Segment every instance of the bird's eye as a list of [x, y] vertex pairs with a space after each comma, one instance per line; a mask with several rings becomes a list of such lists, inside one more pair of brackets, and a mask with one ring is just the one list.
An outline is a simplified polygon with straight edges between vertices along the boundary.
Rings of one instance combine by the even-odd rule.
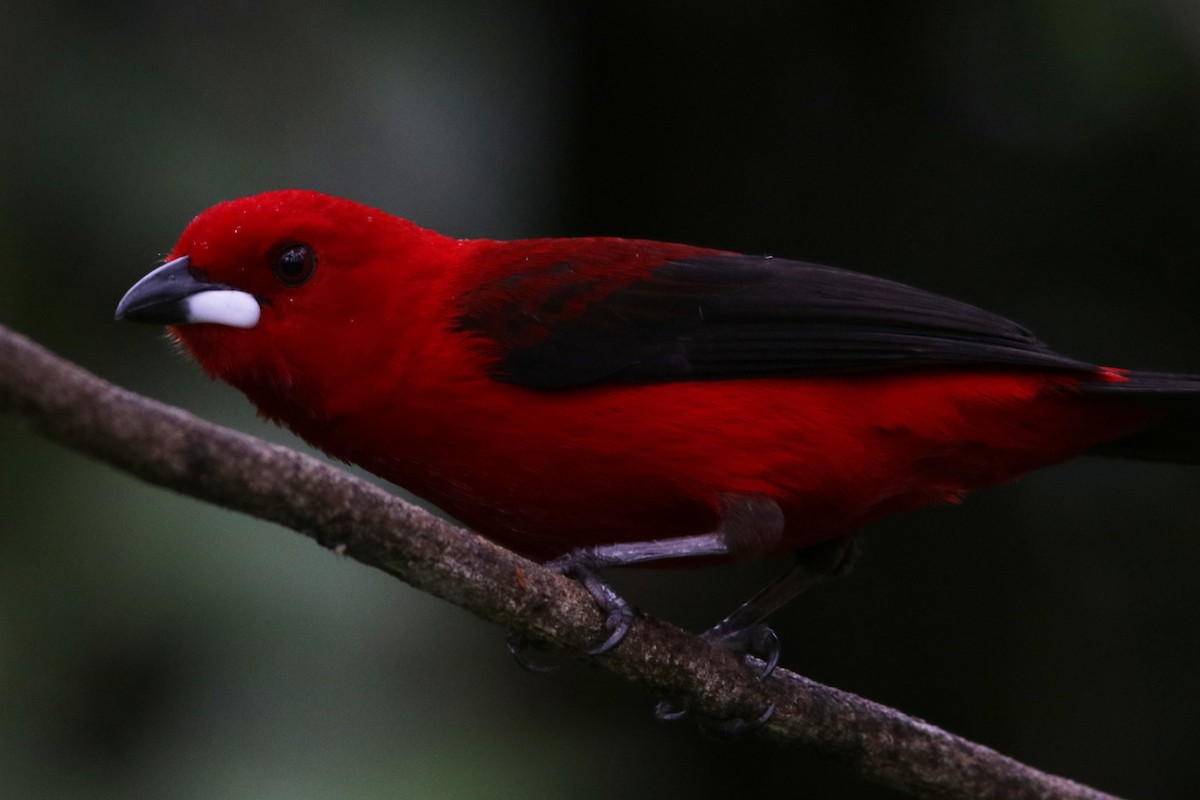
[[284, 285], [290, 288], [298, 287], [308, 281], [314, 273], [317, 265], [317, 256], [310, 246], [300, 243], [293, 243], [282, 248], [275, 257], [273, 268], [276, 278]]

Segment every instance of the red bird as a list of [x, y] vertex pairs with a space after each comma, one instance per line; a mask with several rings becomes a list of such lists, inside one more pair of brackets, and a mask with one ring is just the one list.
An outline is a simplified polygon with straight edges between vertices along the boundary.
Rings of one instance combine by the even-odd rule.
[[613, 646], [627, 626], [628, 610], [594, 573], [597, 567], [653, 561], [702, 563], [796, 551], [816, 554], [708, 633], [716, 639], [765, 648], [762, 619], [801, 588], [844, 566], [849, 548], [838, 545], [872, 520], [917, 507], [957, 501], [966, 493], [1090, 451], [1153, 460], [1200, 462], [1200, 376], [1145, 373], [1096, 366], [1056, 353], [1013, 322], [970, 305], [882, 279], [800, 262], [658, 242], [603, 238], [504, 241], [451, 239], [370, 207], [295, 189], [224, 202], [202, 213], [186, 228], [166, 263], [133, 286], [117, 306], [117, 318], [165, 323], [208, 373], [240, 389], [266, 417], [281, 422], [312, 444], [416, 493], [495, 541], [582, 579], [609, 611]]

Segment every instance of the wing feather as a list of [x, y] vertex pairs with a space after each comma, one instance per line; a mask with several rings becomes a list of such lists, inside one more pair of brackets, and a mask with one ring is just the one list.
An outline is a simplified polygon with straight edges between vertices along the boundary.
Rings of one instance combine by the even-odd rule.
[[849, 271], [782, 259], [731, 254], [706, 254], [667, 261], [636, 276], [605, 279], [568, 261], [479, 288], [464, 297], [460, 328], [488, 338], [498, 349], [492, 375], [499, 380], [538, 389], [559, 389], [606, 383], [632, 383], [772, 377], [930, 368], [1025, 368], [1094, 373], [1097, 367], [1054, 352], [1019, 324], [971, 305], [895, 282]]

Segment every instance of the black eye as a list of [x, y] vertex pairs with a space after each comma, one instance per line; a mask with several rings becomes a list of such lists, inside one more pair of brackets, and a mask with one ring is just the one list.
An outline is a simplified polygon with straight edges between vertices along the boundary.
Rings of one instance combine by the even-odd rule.
[[276, 278], [284, 285], [290, 288], [298, 287], [308, 281], [314, 273], [317, 265], [317, 258], [315, 252], [308, 245], [300, 243], [286, 245], [275, 257], [273, 268]]

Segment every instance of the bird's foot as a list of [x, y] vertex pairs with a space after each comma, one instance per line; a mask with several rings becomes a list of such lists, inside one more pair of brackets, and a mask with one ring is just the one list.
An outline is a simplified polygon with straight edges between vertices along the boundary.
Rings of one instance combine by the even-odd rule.
[[[770, 721], [776, 710], [776, 703], [772, 701], [758, 717], [752, 718], [735, 717], [723, 719], [700, 714], [693, 715], [703, 731], [722, 737], [733, 738], [758, 728]], [[661, 722], [670, 722], [682, 720], [689, 716], [688, 710], [669, 700], [662, 700], [656, 705], [654, 713], [657, 720]]]
[[633, 607], [618, 594], [615, 589], [603, 579], [595, 569], [581, 560], [575, 560], [569, 555], [547, 563], [545, 566], [581, 583], [593, 597], [605, 617], [604, 628], [610, 633], [603, 643], [587, 651], [587, 655], [601, 655], [614, 649], [627, 635], [635, 615]]
[[[577, 581], [592, 595], [605, 617], [604, 627], [609, 634], [604, 642], [587, 651], [587, 655], [600, 655], [610, 652], [624, 639], [628, 632], [635, 615], [634, 609], [599, 574], [595, 567], [590, 563], [592, 554], [586, 549], [581, 549], [544, 563], [546, 568]], [[521, 667], [533, 672], [550, 672], [554, 667], [538, 663], [532, 657], [532, 652], [545, 649], [523, 634], [513, 633], [508, 636], [508, 646], [514, 658]]]
[[[701, 637], [716, 645], [730, 650], [755, 671], [755, 678], [760, 682], [766, 680], [774, 671], [778, 664], [781, 648], [778, 637], [770, 627], [762, 623], [732, 631], [726, 631], [719, 625], [703, 633]], [[702, 727], [720, 735], [735, 736], [758, 727], [768, 721], [774, 713], [776, 705], [772, 702], [759, 717], [754, 719], [717, 719], [702, 717], [699, 721]], [[682, 720], [689, 715], [688, 710], [669, 699], [658, 702], [654, 713], [657, 720], [667, 722]]]
[[780, 641], [774, 630], [765, 624], [760, 623], [734, 631], [724, 631], [718, 626], [704, 633], [702, 637], [730, 650], [740, 657], [747, 666], [755, 667], [752, 659], [761, 662], [761, 666], [756, 668], [756, 678], [760, 681], [766, 680], [777, 667], [781, 651]]

